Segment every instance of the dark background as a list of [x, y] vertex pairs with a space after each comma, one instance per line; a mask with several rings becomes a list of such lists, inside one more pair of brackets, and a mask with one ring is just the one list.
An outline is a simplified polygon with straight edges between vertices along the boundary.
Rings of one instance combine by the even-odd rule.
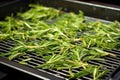
[[103, 4], [103, 3], [108, 4], [120, 6], [120, 1], [118, 0], [80, 0], [78, 1], [82, 1], [94, 3]]

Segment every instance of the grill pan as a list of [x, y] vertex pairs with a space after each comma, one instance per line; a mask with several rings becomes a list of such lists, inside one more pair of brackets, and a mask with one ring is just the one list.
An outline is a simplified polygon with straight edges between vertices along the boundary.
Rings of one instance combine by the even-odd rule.
[[[103, 22], [107, 23], [111, 21], [116, 20], [120, 21], [120, 17], [119, 19], [120, 13], [120, 9], [116, 8], [99, 5], [96, 5], [84, 2], [69, 0], [51, 0], [38, 0], [32, 1], [34, 0], [29, 1], [23, 0], [19, 0], [13, 3], [1, 6], [0, 7], [0, 15], [4, 15], [0, 17], [3, 18], [8, 15], [12, 13], [15, 13], [19, 11], [23, 11], [28, 9], [28, 7], [27, 7], [29, 3], [37, 2], [38, 4], [38, 1], [41, 5], [48, 6], [56, 8], [61, 8], [65, 11], [67, 12], [72, 11], [76, 13], [78, 13], [79, 10], [82, 10], [85, 14], [85, 15], [90, 17], [85, 17], [89, 20], [91, 20], [93, 21], [97, 19], [101, 20]], [[27, 66], [19, 64], [17, 63], [20, 62], [23, 58], [21, 57], [16, 59], [12, 61], [7, 60], [6, 58], [0, 57], [0, 64], [4, 65], [5, 66], [19, 71], [29, 75], [35, 77], [36, 80], [38, 79], [47, 80], [64, 80], [69, 78], [64, 75], [68, 74], [66, 70], [59, 71], [53, 70], [47, 70], [37, 69], [37, 70], [32, 67], [36, 66], [37, 64], [41, 64], [45, 61], [42, 58], [42, 56], [36, 56], [35, 53], [31, 53], [27, 54], [29, 56], [34, 59], [30, 61], [29, 60]], [[120, 80], [119, 74], [120, 74], [119, 70], [120, 68], [120, 51], [116, 50], [109, 51], [107, 50], [105, 51], [110, 52], [112, 53], [117, 55], [116, 56], [115, 58], [113, 57], [107, 56], [105, 57], [105, 61], [101, 62], [102, 61], [89, 61], [89, 63], [97, 65], [101, 65], [101, 64], [105, 66], [104, 69], [107, 69], [111, 71], [105, 75], [102, 79], [103, 80]], [[0, 53], [4, 52], [8, 52], [13, 45], [14, 47], [14, 41], [8, 40], [4, 41], [1, 41], [0, 44]], [[93, 79], [89, 76], [85, 76], [78, 79], [76, 80], [91, 80]], [[10, 11], [5, 11], [5, 7], [8, 10], [8, 8], [10, 8], [9, 10]], [[74, 70], [75, 72], [78, 70]], [[17, 8], [12, 8], [15, 7]], [[19, 3], [21, 4], [18, 4]], [[16, 5], [13, 5], [14, 4]], [[3, 14], [4, 13], [6, 14]]]

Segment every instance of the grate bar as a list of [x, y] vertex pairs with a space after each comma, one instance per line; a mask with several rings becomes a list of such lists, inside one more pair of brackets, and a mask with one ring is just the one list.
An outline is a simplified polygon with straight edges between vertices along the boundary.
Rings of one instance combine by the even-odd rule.
[[120, 62], [120, 58], [118, 57], [114, 57], [116, 58], [106, 56], [105, 59], [115, 62]]
[[[96, 65], [102, 65], [104, 64], [102, 64], [98, 62], [93, 61], [89, 61], [89, 63]], [[113, 69], [115, 68], [108, 65], [104, 65], [107, 69]]]

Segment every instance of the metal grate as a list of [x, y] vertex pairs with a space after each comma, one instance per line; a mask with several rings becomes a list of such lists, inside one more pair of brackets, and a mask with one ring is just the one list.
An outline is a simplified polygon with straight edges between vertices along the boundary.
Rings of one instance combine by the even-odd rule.
[[[105, 61], [95, 61], [93, 60], [88, 62], [88, 63], [96, 65], [102, 65], [104, 66], [103, 70], [107, 69], [110, 71], [101, 79], [104, 80], [108, 80], [108, 79], [115, 69], [119, 67], [120, 61], [120, 51], [116, 50], [111, 50], [113, 51], [106, 50], [106, 51], [111, 53], [116, 54], [116, 57], [107, 56], [103, 58], [105, 58]], [[68, 70], [59, 70], [61, 71], [54, 70], [48, 69], [50, 70], [46, 69], [45, 70], [41, 69], [37, 69], [38, 71], [43, 72], [44, 72], [53, 76], [53, 77], [57, 77], [62, 80], [64, 79], [68, 79], [68, 77], [66, 75], [70, 74], [68, 72]], [[36, 53], [27, 53], [27, 57], [28, 56], [33, 59], [27, 62], [28, 64], [26, 66], [33, 68], [38, 65], [43, 63], [46, 61], [41, 57], [43, 56], [36, 56]], [[6, 41], [1, 41], [0, 44], [0, 53], [5, 53], [9, 52], [10, 48], [11, 48], [15, 45], [14, 42], [15, 41], [9, 40], [4, 40]], [[88, 75], [88, 76], [81, 77], [81, 78], [75, 80], [90, 80], [94, 79], [92, 77]], [[20, 57], [13, 60], [13, 61], [18, 63], [23, 60], [24, 60], [24, 57]], [[87, 21], [85, 22], [94, 21], [97, 19], [95, 18], [89, 17], [85, 17]], [[104, 22], [105, 23], [110, 23], [109, 21], [103, 20], [100, 19], [100, 21]], [[80, 70], [76, 69], [74, 70], [73, 71], [73, 72], [77, 72]]]
[[[108, 52], [112, 52], [110, 53], [116, 54], [116, 57], [112, 57], [108, 56], [105, 57], [105, 61], [89, 61], [90, 64], [99, 65], [103, 65], [104, 67], [103, 71], [105, 69], [111, 70], [103, 77], [103, 80], [107, 80], [107, 79], [118, 66], [119, 68], [120, 60], [120, 51], [115, 50], [109, 51], [105, 50]], [[36, 69], [39, 71], [41, 71], [51, 75], [54, 77], [55, 76], [60, 78], [61, 79], [67, 79], [69, 78], [65, 76], [69, 73], [68, 72], [67, 70], [59, 70], [61, 71], [53, 70], [49, 69], [51, 70]], [[36, 56], [36, 53], [29, 53], [26, 55], [34, 59], [31, 59], [33, 60], [28, 61], [28, 65], [27, 66], [34, 68], [36, 65], [44, 63], [46, 61], [40, 56]], [[9, 40], [4, 41], [0, 42], [0, 53], [4, 52], [8, 52], [13, 45], [14, 47], [13, 41]], [[92, 77], [88, 76], [83, 76], [85, 77], [82, 77], [79, 79], [76, 80], [92, 80]], [[25, 58], [22, 57], [20, 57], [14, 60], [13, 61], [18, 63]], [[79, 71], [76, 69], [72, 71], [77, 72]]]

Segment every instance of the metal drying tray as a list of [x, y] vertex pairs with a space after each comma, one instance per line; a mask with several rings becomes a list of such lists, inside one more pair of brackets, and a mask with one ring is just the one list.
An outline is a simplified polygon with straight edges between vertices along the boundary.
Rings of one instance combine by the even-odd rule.
[[[31, 3], [36, 3], [36, 2], [42, 5], [47, 6], [48, 6], [56, 8], [61, 8], [66, 12], [72, 12], [70, 11], [77, 13], [81, 10], [84, 12], [85, 16], [88, 16], [87, 19], [94, 20], [98, 19], [101, 20], [106, 23], [107, 22], [116, 20], [120, 21], [120, 9], [116, 8], [99, 5], [84, 2], [72, 0], [27, 0], [17, 0], [16, 2], [9, 4], [1, 6], [0, 7], [0, 19], [4, 18], [6, 16], [12, 14], [10, 13], [15, 13], [21, 11], [23, 11], [29, 9], [28, 4]], [[13, 60], [15, 61], [10, 61], [5, 58], [0, 57], [0, 64], [1, 64], [8, 67], [22, 72], [32, 76], [36, 78], [36, 80], [38, 79], [51, 80], [64, 80], [69, 78], [65, 77], [66, 73], [67, 74], [66, 70], [59, 71], [53, 70], [45, 70], [39, 69], [37, 70], [31, 67], [34, 67], [34, 65], [43, 63], [44, 62], [42, 58], [40, 57], [35, 56], [34, 52], [27, 55], [35, 59], [34, 60], [27, 63], [29, 63], [28, 66], [25, 66], [17, 63], [23, 58], [20, 58]], [[98, 61], [93, 61], [89, 62], [89, 63], [97, 65], [102, 64], [108, 69], [110, 70], [110, 73], [106, 74], [104, 80], [118, 80], [120, 79], [118, 75], [117, 77], [116, 74], [117, 72], [119, 75], [119, 71], [120, 55], [120, 51], [112, 50], [114, 51], [109, 51], [117, 55], [117, 57], [115, 58], [109, 57], [105, 57], [106, 61], [102, 62]], [[0, 42], [0, 52], [8, 52], [10, 48], [11, 47], [13, 46], [13, 42], [9, 40], [5, 41]], [[87, 76], [86, 76], [79, 79], [77, 80], [91, 80], [91, 77]]]

